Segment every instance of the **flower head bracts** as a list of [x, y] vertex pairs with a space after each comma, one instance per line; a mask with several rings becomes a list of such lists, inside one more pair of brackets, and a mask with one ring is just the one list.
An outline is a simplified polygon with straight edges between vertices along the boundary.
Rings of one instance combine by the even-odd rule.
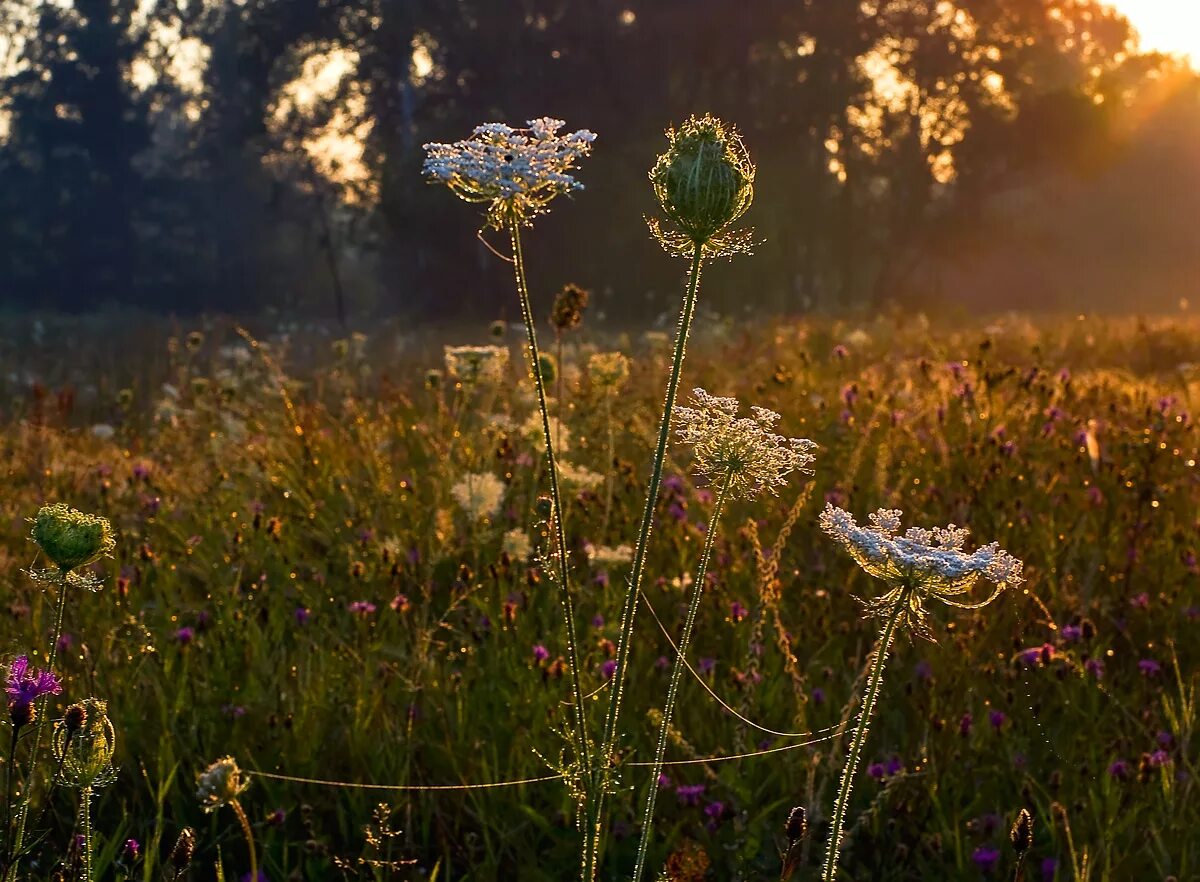
[[426, 156], [423, 171], [432, 181], [444, 183], [464, 201], [487, 204], [487, 224], [501, 230], [509, 218], [528, 224], [536, 216], [548, 211], [548, 205], [555, 197], [584, 187], [569, 173], [579, 159], [589, 154], [596, 136], [586, 129], [559, 136], [564, 121], [548, 118], [528, 121], [528, 128], [514, 128], [502, 123], [488, 123], [476, 127], [470, 138], [450, 144], [425, 143]]
[[198, 777], [198, 785], [196, 795], [204, 811], [211, 812], [236, 800], [249, 786], [249, 777], [244, 774], [232, 756], [225, 756], [215, 761], [202, 773]]
[[[869, 516], [869, 526], [861, 527], [848, 512], [828, 504], [820, 517], [821, 528], [847, 550], [864, 571], [886, 583], [890, 590], [878, 598], [860, 601], [870, 616], [888, 616], [902, 596], [907, 595], [905, 607], [901, 614], [901, 623], [920, 636], [933, 640], [923, 603], [927, 597], [934, 597], [948, 605], [966, 609], [980, 608], [995, 599], [1004, 588], [1021, 584], [1022, 563], [993, 542], [968, 553], [963, 550], [969, 531], [952, 525], [945, 528], [911, 528], [899, 535], [901, 511], [882, 509]], [[995, 586], [993, 593], [983, 601], [971, 602], [962, 599], [981, 577]]]
[[810, 472], [809, 466], [815, 458], [812, 452], [818, 445], [807, 439], [785, 438], [772, 431], [781, 416], [762, 407], [751, 407], [752, 417], [738, 417], [739, 402], [733, 398], [712, 396], [701, 387], [693, 390], [693, 407], [680, 406], [675, 409], [679, 438], [693, 447], [697, 472], [716, 482], [728, 480], [728, 492], [735, 497], [749, 498], [764, 489], [775, 494], [775, 487], [786, 485], [786, 476], [793, 471]]

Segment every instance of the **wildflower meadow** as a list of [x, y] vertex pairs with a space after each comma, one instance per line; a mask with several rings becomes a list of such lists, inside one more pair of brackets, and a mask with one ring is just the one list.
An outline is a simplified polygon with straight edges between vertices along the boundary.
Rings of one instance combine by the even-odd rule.
[[4, 666], [8, 706], [0, 867], [6, 880], [669, 880], [874, 880], [1080, 882], [1200, 879], [1200, 796], [1196, 789], [1200, 605], [1200, 452], [1193, 414], [1200, 403], [1200, 324], [1189, 313], [1147, 318], [901, 310], [728, 319], [705, 305], [709, 287], [731, 284], [770, 228], [754, 216], [755, 148], [729, 121], [697, 114], [671, 127], [646, 165], [656, 211], [640, 224], [680, 272], [674, 315], [664, 329], [595, 319], [586, 289], [539, 273], [540, 234], [564, 203], [606, 198], [586, 165], [605, 137], [551, 118], [480, 125], [459, 141], [424, 145], [426, 185], [469, 215], [510, 294], [494, 321], [419, 327], [393, 320], [356, 334], [313, 323], [210, 317], [130, 326], [117, 318], [7, 317], [0, 372]]

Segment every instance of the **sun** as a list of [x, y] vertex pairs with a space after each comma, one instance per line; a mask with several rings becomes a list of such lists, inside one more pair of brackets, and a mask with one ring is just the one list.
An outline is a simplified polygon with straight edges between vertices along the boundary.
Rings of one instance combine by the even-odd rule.
[[1113, 5], [1127, 17], [1140, 35], [1140, 46], [1143, 51], [1159, 51], [1187, 57], [1193, 66], [1200, 66], [1200, 3], [1195, 0], [1116, 0]]

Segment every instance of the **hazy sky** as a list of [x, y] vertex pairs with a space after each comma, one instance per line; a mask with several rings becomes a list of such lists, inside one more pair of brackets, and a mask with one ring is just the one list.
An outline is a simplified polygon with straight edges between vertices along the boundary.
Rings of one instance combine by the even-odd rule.
[[1194, 65], [1200, 65], [1200, 0], [1117, 0], [1113, 4], [1125, 14], [1142, 35], [1142, 48], [1188, 55]]

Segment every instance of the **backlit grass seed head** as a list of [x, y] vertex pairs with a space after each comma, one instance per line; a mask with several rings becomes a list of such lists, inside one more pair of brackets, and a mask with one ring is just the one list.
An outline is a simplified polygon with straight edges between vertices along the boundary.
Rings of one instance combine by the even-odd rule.
[[115, 547], [115, 534], [108, 520], [102, 517], [83, 513], [61, 502], [42, 507], [33, 521], [31, 537], [46, 556], [64, 573], [83, 567], [111, 553]]
[[817, 445], [809, 439], [788, 438], [775, 434], [772, 430], [780, 418], [778, 414], [761, 407], [751, 407], [752, 417], [738, 417], [739, 403], [736, 399], [713, 396], [701, 388], [695, 388], [692, 397], [694, 407], [680, 406], [675, 409], [679, 439], [693, 447], [696, 472], [719, 484], [728, 479], [728, 492], [735, 497], [750, 498], [765, 489], [774, 494], [777, 487], [786, 485], [786, 476], [794, 471], [810, 473]]
[[505, 491], [505, 484], [494, 474], [489, 472], [465, 474], [451, 489], [452, 495], [467, 516], [474, 521], [494, 518], [499, 511]]
[[[882, 509], [869, 516], [870, 526], [860, 527], [849, 513], [828, 503], [820, 518], [821, 528], [847, 550], [865, 572], [885, 582], [890, 590], [880, 597], [861, 601], [868, 615], [886, 618], [901, 597], [908, 595], [899, 623], [915, 634], [933, 640], [923, 602], [931, 597], [951, 606], [966, 609], [976, 609], [990, 604], [1005, 588], [1022, 583], [1022, 563], [993, 542], [967, 554], [963, 549], [969, 530], [951, 525], [945, 528], [909, 528], [903, 535], [899, 534], [902, 511]], [[982, 601], [971, 602], [963, 599], [981, 578], [995, 586], [993, 593]]]
[[177, 876], [189, 867], [194, 853], [195, 845], [195, 834], [191, 827], [184, 827], [180, 832], [170, 853], [168, 859]]
[[424, 145], [426, 157], [422, 171], [433, 182], [446, 184], [454, 194], [465, 201], [486, 204], [487, 225], [501, 230], [509, 219], [527, 224], [536, 216], [546, 212], [555, 197], [584, 188], [570, 173], [578, 160], [590, 154], [596, 135], [586, 129], [563, 135], [557, 133], [566, 124], [561, 120], [542, 118], [528, 121], [528, 128], [514, 128], [502, 123], [488, 123], [476, 127], [470, 138], [452, 143], [429, 143]]
[[235, 759], [231, 756], [226, 756], [215, 761], [198, 777], [197, 798], [206, 812], [212, 812], [238, 798], [249, 785], [249, 779], [240, 769]]
[[502, 381], [509, 362], [509, 349], [498, 346], [446, 346], [443, 351], [447, 371], [449, 375], [465, 385], [475, 385], [482, 382], [495, 383]]
[[1010, 842], [1014, 850], [1019, 856], [1025, 854], [1031, 847], [1033, 843], [1033, 820], [1030, 812], [1022, 807], [1010, 831]]
[[107, 702], [95, 699], [87, 699], [68, 709], [68, 715], [55, 725], [52, 741], [52, 750], [59, 768], [58, 783], [81, 789], [103, 787], [116, 779], [116, 771], [111, 762], [117, 744], [115, 730], [107, 715]]
[[650, 220], [651, 231], [669, 253], [685, 256], [702, 247], [708, 256], [724, 256], [748, 251], [751, 231], [730, 232], [728, 228], [746, 212], [753, 200], [755, 169], [739, 133], [711, 115], [688, 118], [678, 129], [667, 130], [668, 150], [659, 156], [649, 175], [659, 205], [678, 232], [664, 231], [657, 220]]

